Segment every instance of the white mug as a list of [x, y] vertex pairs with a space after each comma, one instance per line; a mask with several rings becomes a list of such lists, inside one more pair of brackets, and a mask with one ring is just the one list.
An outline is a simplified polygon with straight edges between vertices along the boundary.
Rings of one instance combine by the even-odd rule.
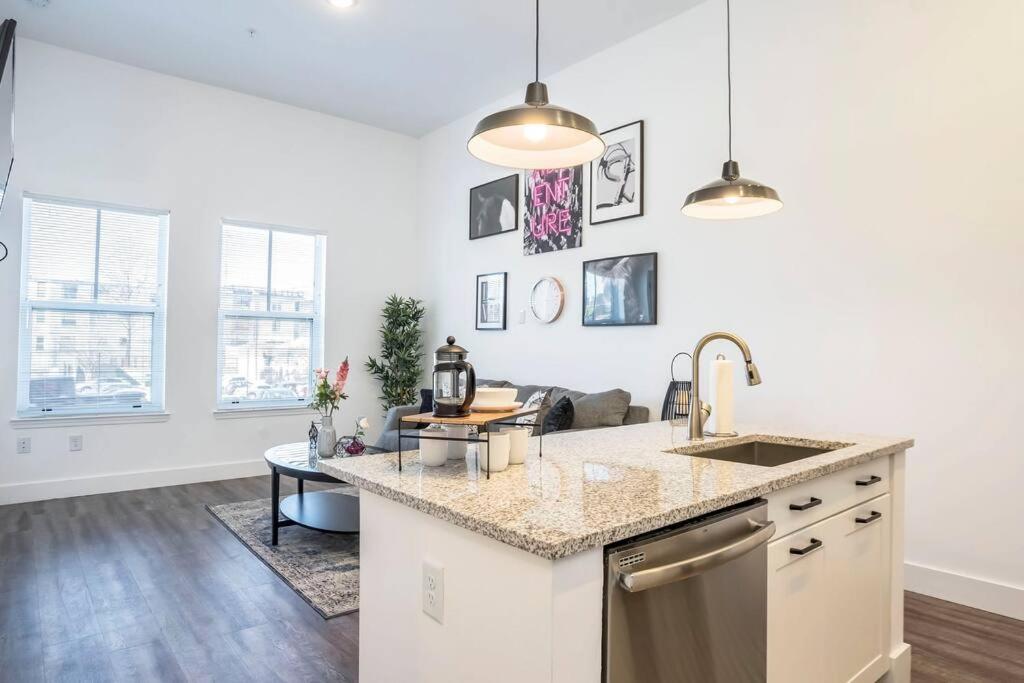
[[[447, 461], [447, 442], [434, 439], [424, 439], [422, 437], [419, 441], [420, 458], [423, 465], [429, 467], [435, 467], [445, 465]], [[425, 429], [420, 431], [420, 436], [441, 437], [445, 436], [445, 430], [429, 430]]]
[[500, 429], [500, 433], [507, 433], [510, 437], [509, 465], [524, 464], [527, 450], [528, 439], [532, 432], [532, 428], [524, 427], [505, 427]]
[[489, 433], [486, 441], [478, 443], [478, 463], [481, 471], [498, 472], [507, 469], [509, 463], [510, 437], [507, 433]]
[[[468, 442], [464, 441], [449, 441], [447, 444], [447, 460], [460, 459], [464, 459], [466, 455]], [[447, 436], [459, 438], [463, 439], [468, 438], [470, 427], [466, 425], [446, 425]]]

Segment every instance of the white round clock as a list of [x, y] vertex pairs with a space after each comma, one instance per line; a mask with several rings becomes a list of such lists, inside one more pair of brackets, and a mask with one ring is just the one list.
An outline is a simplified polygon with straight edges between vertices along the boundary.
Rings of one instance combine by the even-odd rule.
[[536, 282], [531, 293], [530, 302], [531, 311], [536, 319], [544, 323], [551, 323], [559, 317], [562, 311], [564, 303], [564, 289], [559, 280], [553, 277], [544, 277]]

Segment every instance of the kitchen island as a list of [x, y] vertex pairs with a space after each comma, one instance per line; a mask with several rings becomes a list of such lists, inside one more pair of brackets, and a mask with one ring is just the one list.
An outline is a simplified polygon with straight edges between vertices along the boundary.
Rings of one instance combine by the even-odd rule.
[[[767, 499], [767, 516], [776, 528], [767, 548], [767, 673], [771, 681], [909, 680], [909, 647], [902, 642], [902, 536], [904, 451], [914, 444], [908, 439], [844, 435], [795, 434], [748, 428], [740, 437], [688, 442], [686, 425], [662, 422], [546, 436], [542, 459], [533, 442], [525, 464], [485, 478], [478, 473], [474, 453], [439, 468], [423, 468], [413, 453], [400, 473], [395, 453], [320, 462], [323, 472], [361, 488], [360, 672], [368, 681], [602, 681], [602, 637], [606, 547], [759, 498]], [[816, 449], [808, 457], [767, 466], [717, 459], [730, 446], [756, 442]], [[822, 546], [821, 536], [828, 551], [795, 554], [792, 550]]]

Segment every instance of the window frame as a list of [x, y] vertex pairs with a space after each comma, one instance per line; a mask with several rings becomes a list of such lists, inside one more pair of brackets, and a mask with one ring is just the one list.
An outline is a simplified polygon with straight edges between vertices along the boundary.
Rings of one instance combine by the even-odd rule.
[[[225, 413], [254, 411], [293, 410], [306, 407], [311, 399], [313, 384], [312, 376], [315, 368], [323, 366], [324, 349], [325, 271], [327, 234], [323, 231], [227, 218], [222, 217], [218, 250], [217, 325], [216, 370], [216, 394], [215, 413]], [[223, 346], [225, 318], [247, 318], [272, 321], [289, 320], [308, 320], [310, 324], [310, 358], [309, 395], [295, 399], [226, 399], [223, 395]], [[225, 309], [222, 305], [222, 295], [224, 263], [224, 230], [226, 226], [268, 231], [267, 305], [265, 310]], [[273, 235], [276, 231], [314, 237], [314, 254], [313, 303], [311, 312], [273, 311], [271, 307], [273, 263]]]
[[[21, 196], [22, 216], [22, 247], [19, 304], [18, 379], [16, 406], [16, 418], [43, 420], [64, 417], [151, 414], [165, 412], [168, 252], [170, 211], [34, 193], [24, 191]], [[97, 210], [139, 214], [161, 218], [158, 234], [156, 266], [156, 296], [153, 305], [117, 304], [60, 299], [34, 299], [29, 296], [29, 264], [33, 241], [31, 237], [32, 205], [37, 202]], [[153, 328], [150, 349], [150, 399], [149, 404], [137, 407], [129, 405], [83, 406], [32, 408], [29, 403], [29, 393], [32, 354], [36, 352], [34, 335], [30, 333], [35, 312], [51, 312], [140, 313], [153, 315]]]

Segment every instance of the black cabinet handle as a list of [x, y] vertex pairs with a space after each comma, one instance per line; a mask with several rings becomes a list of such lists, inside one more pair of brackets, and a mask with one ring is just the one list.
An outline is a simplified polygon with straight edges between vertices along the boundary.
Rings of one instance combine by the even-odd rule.
[[868, 479], [864, 480], [856, 480], [855, 483], [858, 486], [869, 486], [879, 482], [883, 479], [876, 475], [871, 475]]
[[878, 511], [872, 511], [868, 517], [856, 517], [855, 522], [859, 524], [866, 524], [877, 520], [882, 517], [882, 513]]
[[821, 504], [822, 500], [815, 497], [811, 497], [808, 502], [801, 504], [791, 503], [788, 509], [798, 511], [803, 511]]
[[819, 539], [811, 538], [810, 543], [806, 546], [802, 548], [790, 548], [790, 553], [796, 555], [804, 555], [823, 546], [823, 542]]

